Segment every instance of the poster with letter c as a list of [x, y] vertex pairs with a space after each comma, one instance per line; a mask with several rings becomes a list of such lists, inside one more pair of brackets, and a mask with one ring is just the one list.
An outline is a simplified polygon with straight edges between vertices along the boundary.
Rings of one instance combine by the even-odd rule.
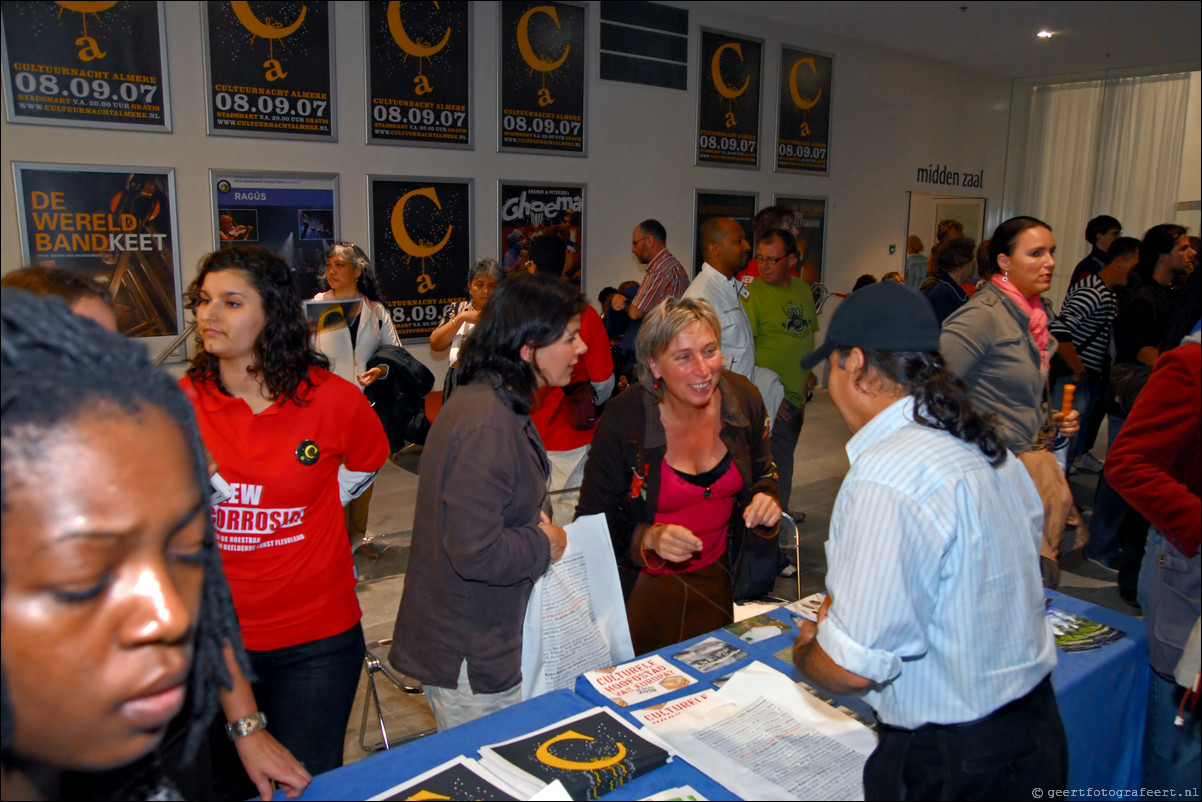
[[815, 174], [829, 174], [829, 140], [831, 120], [831, 94], [833, 57], [782, 46], [780, 63], [776, 171], [794, 171]]
[[446, 310], [467, 299], [467, 274], [472, 260], [472, 180], [378, 176], [369, 176], [370, 254], [383, 301], [389, 310], [401, 340], [422, 341], [435, 329]]
[[3, 51], [4, 87], [8, 122], [147, 131], [171, 131], [171, 121], [167, 74], [166, 37], [162, 2], [28, 2], [23, 0], [0, 3], [0, 47]]
[[209, 134], [336, 141], [337, 137], [333, 96], [333, 29], [330, 4], [324, 0], [290, 0], [222, 1], [210, 0], [202, 5]]
[[538, 152], [585, 156], [587, 139], [586, 98], [587, 77], [586, 28], [588, 9], [578, 4], [561, 2], [505, 2], [500, 4], [501, 21], [500, 62], [501, 110], [499, 151]]
[[763, 42], [702, 28], [700, 40], [700, 72], [698, 96], [698, 132], [696, 164], [705, 165], [758, 168], [759, 128]]
[[471, 7], [465, 0], [443, 0], [439, 3], [390, 0], [370, 0], [367, 5], [368, 143], [471, 148], [474, 121], [472, 113]]
[[22, 257], [25, 264], [53, 266], [76, 271], [110, 289], [120, 331], [127, 336], [172, 338], [182, 331], [182, 300], [176, 217], [174, 171], [169, 168], [14, 163]]

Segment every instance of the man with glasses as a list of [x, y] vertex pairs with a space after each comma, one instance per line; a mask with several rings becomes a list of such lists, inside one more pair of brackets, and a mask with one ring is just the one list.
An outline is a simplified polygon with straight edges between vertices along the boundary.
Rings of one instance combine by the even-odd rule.
[[791, 493], [794, 454], [804, 419], [804, 406], [816, 383], [816, 375], [800, 366], [800, 361], [814, 349], [814, 334], [818, 329], [817, 314], [812, 293], [805, 281], [796, 276], [797, 246], [795, 236], [787, 229], [769, 230], [757, 243], [756, 248], [759, 276], [747, 286], [748, 295], [742, 300], [753, 332], [756, 365], [773, 370], [780, 377], [784, 390], [784, 397], [775, 413], [771, 438], [772, 454], [778, 468], [781, 509], [787, 511]]

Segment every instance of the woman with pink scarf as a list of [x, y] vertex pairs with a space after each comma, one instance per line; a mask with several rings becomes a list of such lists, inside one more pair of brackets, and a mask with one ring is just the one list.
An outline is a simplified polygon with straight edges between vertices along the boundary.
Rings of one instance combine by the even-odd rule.
[[1032, 217], [1016, 217], [1003, 222], [994, 232], [990, 246], [990, 264], [994, 271], [973, 298], [944, 321], [941, 338], [941, 351], [948, 368], [967, 383], [976, 408], [995, 414], [1000, 436], [1028, 469], [1044, 503], [1043, 539], [1041, 557], [1045, 586], [1054, 587], [1058, 581], [1058, 557], [1061, 537], [1072, 502], [1071, 490], [1049, 447], [1057, 429], [1071, 438], [1079, 429], [1075, 410], [1066, 416], [1049, 409], [1046, 372], [1057, 343], [1048, 330], [1048, 312], [1040, 295], [1050, 289], [1054, 265], [1055, 242], [1050, 226]]

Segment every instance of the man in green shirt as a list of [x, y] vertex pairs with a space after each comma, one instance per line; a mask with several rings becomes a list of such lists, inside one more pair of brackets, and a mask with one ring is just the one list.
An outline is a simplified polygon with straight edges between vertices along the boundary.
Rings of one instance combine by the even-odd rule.
[[803, 422], [806, 399], [816, 382], [816, 377], [801, 367], [800, 360], [814, 349], [814, 334], [818, 329], [817, 314], [810, 286], [791, 273], [797, 258], [797, 242], [792, 232], [783, 229], [768, 232], [757, 242], [756, 255], [761, 274], [749, 286], [743, 301], [753, 331], [756, 364], [776, 372], [784, 385], [784, 399], [777, 411], [772, 426], [771, 449], [780, 477], [780, 506], [787, 511], [792, 487], [793, 459]]

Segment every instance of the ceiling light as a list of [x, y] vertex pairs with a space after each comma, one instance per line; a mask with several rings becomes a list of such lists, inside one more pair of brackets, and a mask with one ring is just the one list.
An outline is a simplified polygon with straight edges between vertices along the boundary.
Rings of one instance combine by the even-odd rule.
[[1049, 39], [1053, 37], [1054, 33], [1048, 30], [1042, 30], [1037, 33], [1037, 37], [1042, 38]]

